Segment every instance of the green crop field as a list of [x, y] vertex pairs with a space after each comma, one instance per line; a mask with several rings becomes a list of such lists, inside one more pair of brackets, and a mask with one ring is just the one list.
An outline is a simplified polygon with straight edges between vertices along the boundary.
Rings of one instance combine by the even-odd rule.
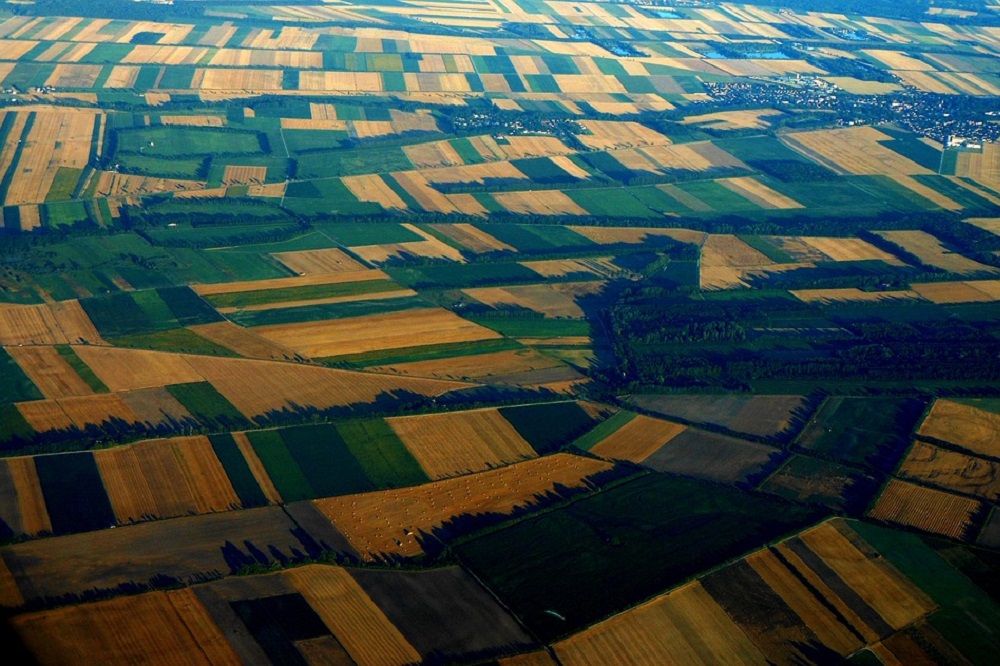
[[[809, 524], [821, 515], [817, 511], [781, 501], [750, 496], [735, 491], [680, 478], [651, 474], [557, 510], [454, 547], [461, 561], [472, 569], [532, 630], [545, 639], [563, 635], [679, 582], [699, 571], [728, 560], [765, 541]], [[626, 525], [618, 519], [625, 514], [631, 518]], [[505, 555], [517, 551], [516, 560]]]
[[209, 382], [197, 382], [193, 383], [172, 385], [165, 387], [199, 422], [211, 428], [236, 428], [244, 426], [248, 423], [245, 417], [221, 394]]

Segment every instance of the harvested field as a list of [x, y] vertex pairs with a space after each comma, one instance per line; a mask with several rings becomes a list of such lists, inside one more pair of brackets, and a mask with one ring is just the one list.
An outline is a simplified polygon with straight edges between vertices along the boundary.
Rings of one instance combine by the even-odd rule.
[[[550, 318], [583, 318], [585, 314], [582, 308], [577, 304], [575, 294], [566, 292], [567, 285], [537, 285], [477, 288], [462, 290], [466, 295], [486, 305], [499, 309], [510, 308], [523, 308], [540, 313]], [[598, 291], [604, 286], [600, 283], [577, 283], [591, 289], [591, 294]]]
[[901, 261], [896, 257], [858, 238], [797, 237], [797, 239], [807, 246], [819, 251], [823, 255], [833, 261], [855, 261], [878, 260], [893, 265], [904, 265]]
[[710, 234], [702, 246], [702, 265], [708, 267], [748, 267], [769, 266], [775, 263], [765, 255], [747, 244], [736, 236], [727, 234]]
[[967, 258], [944, 247], [937, 238], [923, 231], [909, 230], [905, 231], [886, 231], [876, 232], [885, 239], [902, 247], [909, 252], [915, 255], [923, 262], [950, 272], [962, 274], [987, 273], [998, 273], [1000, 269], [982, 264]]
[[93, 452], [118, 524], [123, 524], [147, 520], [223, 511], [242, 506], [231, 484], [207, 437], [195, 436], [143, 442], [126, 447]]
[[420, 662], [420, 655], [348, 572], [344, 569], [326, 566], [311, 565], [294, 569], [282, 574], [303, 596], [312, 608], [319, 616], [358, 666], [380, 666], [384, 664], [397, 664]]
[[255, 93], [270, 91], [283, 91], [283, 72], [279, 70], [245, 69], [197, 69], [189, 88], [196, 90], [251, 91]]
[[556, 644], [554, 648], [560, 662], [568, 666], [601, 666], [612, 663], [629, 663], [644, 666], [658, 666], [665, 664], [768, 664], [764, 656], [697, 581], [595, 625]]
[[582, 208], [563, 192], [556, 190], [538, 190], [534, 191], [514, 192], [500, 192], [492, 195], [497, 202], [511, 213], [533, 215], [588, 215], [587, 211]]
[[118, 419], [127, 423], [133, 423], [139, 421], [137, 416], [118, 394], [97, 394], [85, 396], [65, 398], [58, 400], [59, 404], [63, 411], [76, 426], [82, 429], [89, 425], [101, 425], [114, 419]]
[[979, 302], [991, 302], [997, 300], [1000, 295], [997, 288], [1000, 281], [983, 281], [979, 282], [948, 282], [917, 284], [912, 284], [912, 289], [923, 298], [937, 304], [949, 304]]
[[691, 144], [647, 146], [636, 151], [650, 160], [658, 167], [662, 169], [684, 169], [698, 171], [703, 171], [713, 168], [737, 168], [750, 169], [742, 161], [710, 142], [700, 142]]
[[12, 306], [0, 308], [0, 344], [10, 346], [25, 344], [39, 345], [75, 344], [83, 342], [92, 345], [105, 343], [78, 301], [64, 301], [48, 305]]
[[60, 168], [81, 169], [86, 167], [90, 159], [91, 141], [97, 115], [93, 112], [66, 112], [55, 110], [36, 111], [35, 119], [30, 132], [24, 141], [23, 150], [6, 194], [5, 204], [12, 205], [44, 202]]
[[509, 162], [502, 161], [479, 164], [429, 169], [421, 172], [429, 183], [483, 183], [488, 179], [512, 179], [527, 180], [527, 176]]
[[636, 227], [599, 227], [571, 226], [567, 228], [599, 244], [644, 244], [651, 238], [659, 236], [665, 236], [682, 243], [702, 245], [709, 236], [704, 232], [681, 229], [644, 228]]
[[[280, 507], [267, 507], [150, 522], [104, 530], [26, 542], [6, 547], [2, 557], [14, 575], [22, 595], [28, 601], [82, 594], [91, 589], [111, 589], [130, 584], [147, 584], [154, 578], [173, 578], [184, 585], [221, 573], [230, 574], [236, 561], [245, 562], [253, 558], [246, 552], [248, 542], [262, 552], [273, 547], [289, 559], [293, 556], [292, 550], [303, 551], [303, 543], [294, 536], [296, 525]], [[331, 536], [321, 535], [336, 548], [340, 545]], [[164, 544], [172, 545], [167, 551]]]
[[342, 183], [359, 201], [376, 203], [387, 209], [407, 210], [407, 205], [398, 194], [389, 187], [380, 175], [374, 174], [370, 175], [349, 176], [341, 179]]
[[1000, 495], [1000, 470], [997, 463], [916, 441], [898, 472], [899, 476], [965, 494], [975, 495], [994, 502]]
[[421, 395], [434, 396], [469, 386], [462, 383], [361, 373], [295, 364], [209, 357], [191, 357], [207, 380], [242, 413], [251, 418], [261, 417], [273, 411], [292, 410], [305, 405], [321, 409], [359, 404], [368, 404], [394, 391], [412, 392]]
[[782, 135], [783, 143], [809, 157], [818, 159], [822, 163], [842, 173], [860, 175], [883, 175], [891, 177], [931, 173], [927, 168], [880, 144], [892, 138], [870, 126], [859, 127], [805, 132]]
[[[25, 535], [36, 535], [52, 532], [52, 527], [33, 457], [16, 457], [0, 461], [0, 518], [9, 528], [14, 536]], [[0, 605], [3, 605], [4, 594], [0, 591]]]
[[524, 266], [534, 271], [543, 277], [562, 277], [574, 274], [590, 274], [611, 277], [621, 273], [621, 268], [612, 263], [612, 257], [598, 257], [586, 259], [562, 259], [519, 262]]
[[252, 447], [246, 433], [236, 432], [230, 434], [245, 459], [252, 475], [269, 503], [278, 504], [283, 503], [283, 499], [276, 489], [263, 464]]
[[501, 337], [499, 334], [464, 319], [447, 310], [439, 308], [428, 308], [336, 320], [260, 327], [254, 330], [266, 338], [313, 358], [347, 355], [377, 350], [402, 348], [420, 345], [475, 341]]
[[442, 663], [467, 663], [487, 657], [526, 649], [535, 643], [516, 621], [476, 579], [459, 566], [452, 566], [422, 571], [380, 571], [372, 569], [355, 569], [350, 572], [353, 577], [427, 663], [440, 659]]
[[102, 71], [102, 65], [57, 64], [46, 81], [45, 85], [62, 88], [93, 88]]
[[715, 433], [689, 428], [671, 438], [668, 443], [644, 459], [643, 465], [655, 470], [726, 483], [750, 483], [761, 475], [781, 453], [778, 449]]
[[847, 656], [862, 647], [863, 643], [852, 629], [826, 605], [803, 583], [801, 578], [778, 558], [773, 549], [766, 549], [748, 556], [745, 561], [758, 575], [767, 586], [777, 594], [790, 610], [796, 614], [808, 629], [812, 631], [820, 642], [842, 656]]
[[715, 129], [764, 129], [770, 126], [769, 117], [783, 115], [781, 111], [774, 109], [761, 109], [757, 110], [731, 111], [712, 113], [686, 117], [681, 124], [696, 124]]
[[347, 255], [343, 250], [333, 248], [329, 249], [274, 253], [272, 256], [293, 271], [302, 276], [320, 273], [326, 274], [363, 271], [369, 268]]
[[328, 120], [295, 118], [281, 118], [281, 128], [292, 130], [327, 130], [348, 131], [348, 126], [347, 121], [332, 119]]
[[485, 160], [498, 159], [504, 159], [509, 160], [570, 154], [575, 151], [567, 147], [559, 138], [548, 136], [517, 135], [519, 136], [504, 136], [506, 143], [500, 143], [488, 136], [473, 138], [469, 140]]
[[293, 359], [295, 355], [294, 351], [265, 338], [252, 331], [227, 321], [194, 326], [188, 328], [194, 333], [210, 341], [229, 349], [239, 355], [246, 358], [284, 361]]
[[[434, 211], [446, 213], [458, 212], [447, 196], [431, 186], [422, 174], [416, 171], [394, 172], [392, 176], [405, 191], [410, 194], [419, 206], [428, 211]], [[428, 240], [433, 239], [431, 236]]]
[[899, 51], [874, 49], [867, 49], [862, 52], [881, 62], [889, 69], [893, 70], [916, 71], [935, 71], [934, 66], [923, 61], [907, 55]]
[[873, 557], [872, 549], [844, 521], [834, 520], [809, 530], [787, 543], [789, 549], [809, 564], [808, 558], [804, 557], [805, 551], [798, 548], [794, 542], [798, 539], [810, 551], [817, 556], [836, 574], [893, 630], [898, 630], [912, 623], [935, 608], [935, 604], [931, 599], [884, 558]]
[[946, 441], [959, 446], [976, 454], [992, 457], [1000, 457], [1000, 415], [989, 411], [982, 410], [970, 405], [943, 399], [938, 399], [917, 431], [918, 435]]
[[8, 352], [20, 366], [45, 397], [51, 399], [93, 394], [93, 390], [73, 369], [54, 347], [33, 346], [35, 347], [11, 347]]
[[638, 415], [616, 431], [609, 437], [603, 440], [590, 449], [591, 454], [607, 458], [625, 460], [641, 463], [677, 436], [686, 430], [686, 426], [668, 421], [653, 418], [642, 415]]
[[421, 539], [417, 535], [437, 533], [447, 539], [450, 533], [441, 530], [445, 523], [456, 516], [473, 513], [509, 514], [517, 506], [530, 506], [536, 496], [553, 491], [558, 484], [572, 489], [586, 485], [586, 478], [610, 469], [611, 465], [601, 461], [561, 453], [523, 462], [497, 469], [409, 488], [316, 500], [315, 504], [367, 559], [382, 553], [413, 557], [424, 552], [424, 544], [433, 549], [439, 544]]
[[46, 432], [54, 430], [65, 430], [73, 428], [75, 425], [56, 400], [43, 400], [39, 401], [17, 403], [18, 411], [28, 424], [37, 432]]
[[110, 75], [104, 84], [104, 88], [115, 89], [125, 89], [134, 87], [142, 67], [136, 66], [119, 65], [113, 67]]
[[819, 289], [795, 290], [788, 292], [804, 302], [813, 303], [869, 302], [921, 299], [919, 292], [909, 290], [874, 292], [863, 291], [857, 288], [840, 288], [838, 289]]
[[403, 147], [404, 152], [416, 168], [421, 169], [443, 167], [462, 166], [464, 162], [449, 141], [438, 141], [436, 142]]
[[403, 258], [410, 256], [423, 257], [431, 259], [445, 259], [461, 263], [466, 262], [460, 252], [454, 248], [437, 239], [429, 240], [362, 246], [352, 246], [351, 251], [366, 261], [375, 265], [383, 264], [391, 260]]
[[782, 210], [804, 208], [803, 205], [784, 195], [768, 187], [752, 177], [742, 177], [738, 178], [730, 178], [717, 181], [726, 188], [744, 197], [763, 208], [768, 209], [778, 209]]
[[63, 664], [75, 662], [83, 652], [111, 663], [138, 663], [172, 666], [176, 664], [231, 664], [235, 666], [241, 663], [228, 641], [196, 596], [193, 588], [125, 597], [84, 605], [70, 606], [19, 616], [13, 622], [14, 629], [40, 664]]
[[380, 291], [373, 293], [364, 293], [339, 296], [333, 296], [325, 298], [308, 298], [300, 300], [253, 304], [221, 307], [217, 307], [218, 312], [225, 314], [259, 312], [269, 310], [286, 310], [290, 308], [365, 301], [375, 298], [380, 300], [398, 298], [408, 298], [417, 296], [416, 292], [410, 289], [401, 288], [388, 291]]
[[225, 118], [220, 115], [161, 115], [160, 120], [163, 125], [167, 125], [201, 127], [223, 127], [225, 124]]
[[495, 376], [502, 376], [552, 368], [562, 367], [561, 363], [530, 349], [519, 349], [492, 353], [433, 360], [398, 363], [368, 368], [372, 372], [399, 374], [406, 376], [425, 377], [453, 380], [481, 380]]
[[801, 396], [693, 395], [654, 395], [635, 395], [630, 402], [643, 409], [671, 418], [678, 418], [688, 422], [713, 424], [736, 432], [770, 438], [779, 437], [791, 428], [799, 411], [805, 407], [805, 399]]
[[196, 192], [204, 189], [206, 184], [202, 181], [152, 177], [124, 174], [116, 172], [99, 172], [95, 193], [98, 197], [119, 197], [164, 192]]
[[391, 418], [386, 420], [431, 479], [438, 479], [492, 468], [537, 456], [536, 452], [495, 409], [420, 416]]
[[507, 251], [516, 252], [515, 248], [498, 240], [486, 232], [470, 224], [456, 223], [454, 224], [432, 224], [428, 226], [466, 248], [472, 252], [479, 253], [500, 252]]
[[240, 185], [251, 185], [264, 183], [267, 171], [267, 167], [244, 166], [226, 165], [223, 177], [223, 185], [227, 186]]
[[334, 284], [375, 280], [387, 280], [388, 276], [380, 270], [360, 270], [355, 271], [320, 273], [313, 273], [305, 276], [236, 282], [227, 282], [211, 284], [194, 285], [190, 287], [200, 295], [228, 294], [273, 289], [282, 289], [298, 287]]
[[985, 143], [981, 152], [963, 151], [958, 154], [955, 175], [961, 177], [968, 177], [994, 190], [1000, 189], [1000, 146], [993, 143]]
[[130, 410], [136, 415], [138, 421], [153, 426], [182, 422], [186, 419], [194, 419], [189, 411], [168, 391], [164, 388], [148, 388], [120, 393], [121, 397]]
[[592, 120], [584, 120], [580, 123], [591, 133], [577, 135], [578, 139], [590, 148], [601, 150], [606, 149], [625, 148], [637, 146], [668, 145], [672, 143], [670, 139], [663, 135], [636, 122], [623, 122]]
[[977, 501], [893, 479], [892, 478], [875, 506], [867, 515], [872, 518], [958, 539], [965, 537], [970, 529], [972, 516], [982, 507]]
[[77, 354], [112, 391], [126, 391], [143, 388], [160, 387], [175, 384], [203, 381], [202, 376], [193, 365], [181, 355], [163, 352], [105, 347], [80, 346], [73, 349]]

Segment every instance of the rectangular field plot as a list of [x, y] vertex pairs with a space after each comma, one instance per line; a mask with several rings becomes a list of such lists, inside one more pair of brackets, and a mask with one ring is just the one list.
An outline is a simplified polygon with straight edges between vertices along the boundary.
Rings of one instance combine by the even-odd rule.
[[679, 418], [688, 422], [714, 424], [735, 432], [781, 440], [805, 416], [809, 409], [803, 396], [665, 396], [649, 395], [632, 397], [632, 403], [636, 406], [670, 418]]
[[498, 334], [442, 309], [429, 308], [335, 320], [261, 327], [256, 331], [263, 337], [295, 350], [304, 355], [316, 358], [339, 356], [378, 350], [408, 347], [421, 344], [462, 342], [498, 338]]
[[466, 412], [409, 417], [391, 418], [386, 420], [430, 478], [438, 479], [470, 472], [475, 472], [536, 456], [535, 451], [496, 410], [477, 410]]
[[992, 457], [1000, 457], [1000, 414], [976, 407], [977, 403], [967, 404], [944, 399], [936, 401], [917, 432], [920, 435], [949, 442], [974, 453]]
[[81, 649], [118, 663], [135, 663], [149, 658], [150, 653], [155, 653], [166, 663], [187, 659], [196, 653], [208, 663], [237, 665], [241, 662], [223, 633], [197, 598], [193, 588], [126, 597], [84, 606], [68, 606], [60, 609], [22, 616], [18, 619], [16, 631], [35, 656], [43, 663], [63, 663], [74, 660]]
[[995, 462], [952, 451], [920, 442], [916, 442], [903, 462], [898, 472], [901, 477], [936, 486], [959, 493], [972, 495], [995, 501], [1000, 494], [1000, 470]]
[[907, 526], [957, 539], [969, 538], [974, 515], [982, 509], [982, 504], [974, 500], [893, 479], [892, 478], [868, 516], [877, 520]]
[[760, 485], [760, 490], [794, 501], [816, 503], [838, 509], [850, 511], [862, 511], [879, 488], [879, 482], [876, 477], [851, 467], [820, 459], [798, 455], [794, 455]]
[[910, 434], [918, 422], [925, 407], [923, 401], [915, 399], [831, 397], [823, 405], [798, 439], [797, 444], [807, 450], [850, 463], [866, 465], [887, 471], [892, 469], [908, 443]]
[[750, 484], [775, 465], [778, 458], [782, 455], [780, 451], [771, 447], [749, 442], [724, 435], [690, 428], [679, 434], [643, 460], [643, 465], [655, 470], [725, 483]]

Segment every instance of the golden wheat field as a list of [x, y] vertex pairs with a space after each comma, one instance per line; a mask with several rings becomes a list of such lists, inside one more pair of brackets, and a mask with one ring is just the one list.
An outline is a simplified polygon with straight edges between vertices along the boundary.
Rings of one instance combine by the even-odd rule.
[[313, 502], [366, 558], [388, 553], [409, 556], [419, 555], [423, 550], [419, 535], [431, 532], [453, 517], [475, 511], [482, 512], [510, 513], [515, 507], [530, 505], [536, 496], [551, 490], [557, 485], [575, 488], [586, 484], [586, 478], [611, 468], [606, 462], [560, 453], [476, 474], [457, 477], [414, 487], [317, 500]]
[[993, 457], [1000, 455], [1000, 415], [975, 407], [975, 401], [969, 404], [942, 399], [935, 402], [918, 430], [919, 435], [944, 441], [957, 445], [973, 453]]
[[311, 406], [319, 409], [356, 404], [367, 404], [395, 391], [407, 391], [431, 397], [470, 386], [463, 383], [430, 379], [388, 376], [324, 368], [311, 365], [242, 359], [232, 359], [209, 357], [188, 357], [198, 365], [199, 370], [212, 385], [242, 413], [252, 418], [300, 406]]
[[54, 347], [39, 346], [11, 347], [8, 352], [47, 399], [60, 398], [92, 394], [93, 390], [73, 369]]
[[[7, 458], [0, 463], [0, 517], [15, 536], [24, 535], [36, 535], [53, 532], [33, 456]], [[0, 605], [3, 605], [3, 593], [0, 591]]]
[[198, 599], [193, 588], [164, 592], [155, 592], [137, 596], [128, 596], [86, 605], [70, 606], [18, 616], [14, 622], [15, 630], [41, 664], [63, 664], [76, 661], [81, 653], [100, 655], [115, 663], [141, 663], [171, 666], [181, 663], [196, 664], [240, 664], [227, 639]]
[[642, 415], [637, 415], [611, 435], [590, 449], [591, 453], [605, 458], [625, 460], [640, 463], [688, 428], [683, 425]]
[[117, 520], [121, 524], [140, 521], [230, 510], [242, 506], [207, 437], [195, 436], [142, 442], [127, 447], [94, 452], [94, 457]]
[[1000, 494], [1000, 477], [996, 463], [985, 459], [971, 456], [921, 442], [915, 442], [901, 466], [899, 472], [900, 476], [960, 493], [978, 496], [988, 500], [995, 500]]
[[420, 662], [420, 655], [385, 614], [346, 570], [335, 567], [312, 565], [291, 570], [283, 574], [302, 595], [358, 666], [380, 666], [384, 664], [397, 664]]
[[797, 569], [791, 568], [771, 550], [767, 549], [750, 555], [745, 561], [769, 588], [796, 614], [800, 617], [803, 623], [823, 644], [842, 656], [850, 655], [864, 644], [856, 631], [844, 623], [842, 611], [831, 604], [824, 603], [812, 590]]
[[467, 342], [497, 338], [499, 334], [462, 318], [447, 310], [439, 308], [427, 308], [384, 314], [353, 317], [345, 319], [294, 324], [264, 326], [254, 329], [262, 336], [307, 356], [317, 358], [356, 354], [370, 351], [459, 342]]
[[354, 273], [367, 269], [368, 267], [354, 259], [342, 250], [331, 247], [331, 249], [296, 251], [274, 253], [272, 256], [300, 276], [336, 273]]
[[430, 478], [437, 479], [485, 470], [536, 456], [535, 451], [495, 409], [445, 414], [391, 418], [387, 421]]
[[409, 376], [467, 381], [561, 367], [561, 363], [532, 349], [519, 349], [507, 351], [424, 361], [414, 361], [382, 366], [372, 366], [369, 370], [379, 372]]
[[974, 500], [893, 479], [892, 479], [868, 515], [872, 518], [962, 540], [971, 525], [972, 516], [981, 508], [980, 503]]
[[670, 663], [685, 664], [767, 664], [766, 658], [697, 581], [597, 624], [554, 645], [555, 651], [561, 663], [569, 665], [594, 666], [617, 662], [653, 666]]

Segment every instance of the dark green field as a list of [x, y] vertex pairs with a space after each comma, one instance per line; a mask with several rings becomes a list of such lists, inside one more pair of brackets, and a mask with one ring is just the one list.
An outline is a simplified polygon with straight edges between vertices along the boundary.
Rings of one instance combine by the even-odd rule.
[[454, 547], [460, 561], [482, 579], [543, 640], [563, 635], [685, 580], [696, 573], [761, 545], [781, 535], [815, 522], [823, 514], [800, 506], [680, 478], [651, 474], [613, 489], [607, 490], [558, 510]]

